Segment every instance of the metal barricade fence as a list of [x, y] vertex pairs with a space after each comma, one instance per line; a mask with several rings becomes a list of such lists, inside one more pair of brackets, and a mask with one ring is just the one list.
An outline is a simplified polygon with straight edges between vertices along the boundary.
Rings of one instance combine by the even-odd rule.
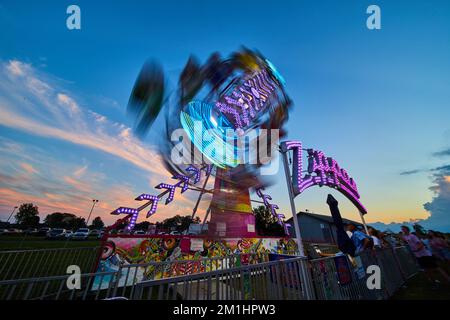
[[[313, 294], [308, 279], [304, 277], [307, 267], [305, 258], [291, 258], [291, 259], [254, 264], [202, 273], [139, 282], [121, 286], [119, 280], [122, 275], [120, 271], [114, 272], [105, 272], [84, 274], [80, 275], [80, 287], [69, 289], [68, 283], [72, 283], [71, 275], [0, 281], [0, 300], [90, 300], [107, 299], [120, 297], [128, 299], [185, 299], [190, 300], [201, 299], [216, 299], [220, 300], [241, 299], [313, 299]], [[103, 282], [105, 286], [95, 285]]]
[[335, 263], [335, 257], [329, 257], [312, 260], [310, 261], [312, 282], [314, 286], [316, 300], [366, 300], [381, 299], [379, 292], [373, 291], [368, 289], [366, 284], [367, 276], [358, 274], [351, 263], [346, 256], [343, 256], [347, 264], [348, 270], [349, 272], [347, 281], [343, 282], [339, 281], [338, 272]]
[[[77, 289], [68, 289], [67, 283], [71, 276], [64, 275], [0, 281], [0, 300], [19, 299], [103, 299], [121, 297], [129, 299], [215, 299], [219, 300], [240, 299], [304, 299], [343, 300], [386, 299], [391, 295], [410, 277], [417, 273], [417, 262], [407, 246], [364, 253], [352, 263], [346, 256], [324, 258], [311, 260], [301, 257], [296, 257], [268, 262], [268, 255], [260, 254], [252, 257], [236, 255], [224, 257], [158, 262], [122, 266], [117, 270], [109, 272], [85, 273], [81, 275], [81, 287]], [[382, 290], [369, 290], [366, 283], [368, 276], [364, 270], [371, 264], [381, 267]], [[187, 273], [185, 268], [178, 268], [189, 263], [208, 265], [212, 271], [204, 272], [200, 268]], [[150, 273], [138, 275], [139, 271], [151, 269]], [[334, 259], [341, 259], [339, 266]], [[165, 272], [173, 269], [175, 273]], [[358, 259], [362, 264], [355, 263]]]
[[[341, 283], [339, 275], [335, 262], [336, 257], [329, 257], [310, 260], [311, 268], [311, 275], [314, 286], [315, 294], [317, 299], [332, 300], [359, 300], [386, 299], [393, 295], [403, 284], [410, 277], [417, 273], [417, 262], [407, 246], [395, 248], [381, 249], [366, 251], [357, 256], [351, 261], [345, 256], [340, 256], [346, 260], [348, 269], [343, 268], [350, 271], [345, 282]], [[365, 272], [370, 265], [378, 266], [380, 270], [381, 289], [369, 289], [367, 283], [369, 275]]]
[[10, 280], [28, 278], [44, 277], [49, 276], [62, 275], [66, 274], [67, 265], [78, 265], [83, 273], [88, 273], [93, 271], [99, 253], [100, 247], [80, 247], [78, 248], [61, 248], [51, 249], [29, 250], [22, 250], [0, 251], [0, 280]]
[[[400, 269], [397, 261], [394, 255], [395, 254], [393, 249], [387, 248], [389, 249], [382, 249], [371, 252], [375, 257], [374, 265], [378, 265], [380, 269], [381, 275], [381, 281], [382, 289], [384, 289], [386, 298], [391, 296], [401, 287], [405, 280]], [[367, 263], [366, 268], [369, 266]]]
[[290, 258], [290, 259], [268, 262], [208, 272], [185, 276], [155, 280], [144, 281], [137, 284], [133, 299], [142, 300], [160, 299], [175, 300], [266, 300], [309, 299], [313, 298], [311, 288], [303, 276], [307, 267], [307, 262], [305, 258]]
[[[223, 257], [204, 258], [195, 260], [179, 260], [122, 265], [118, 270], [94, 273], [86, 273], [82, 275], [82, 286], [81, 291], [86, 293], [81, 295], [89, 298], [93, 295], [88, 293], [95, 292], [104, 298], [122, 296], [120, 297], [132, 298], [136, 284], [141, 281], [157, 278], [173, 277], [179, 275], [194, 274], [199, 272], [203, 272], [201, 268], [195, 268], [188, 270], [189, 265], [199, 265], [212, 267], [216, 270], [223, 270], [238, 266], [243, 263], [256, 264], [263, 262], [268, 261], [268, 254], [254, 253], [256, 254], [246, 254], [245, 259], [240, 255], [237, 254]], [[0, 299], [38, 299], [42, 297], [46, 299], [54, 297], [67, 298], [64, 294], [67, 290], [60, 290], [60, 288], [66, 288], [66, 282], [70, 275], [66, 275], [66, 265], [57, 276], [35, 277], [29, 277], [22, 279], [14, 279], [0, 281]], [[74, 294], [75, 299], [79, 297], [79, 294]]]
[[112, 297], [115, 281], [110, 281], [108, 287], [104, 289], [101, 288], [93, 289], [92, 284], [98, 276], [102, 279], [109, 276], [111, 280], [115, 279], [116, 272], [104, 272], [100, 273], [80, 274], [80, 284], [79, 288], [75, 287], [69, 287], [67, 283], [74, 283], [71, 279], [71, 275], [56, 276], [14, 280], [0, 281], [0, 300], [95, 300], [104, 299]]
[[395, 257], [402, 272], [404, 279], [406, 280], [410, 278], [416, 274], [418, 272], [419, 268], [417, 260], [411, 250], [408, 246], [401, 246], [403, 247], [398, 247], [394, 248], [395, 256]]
[[[242, 255], [238, 254], [222, 257], [215, 257], [192, 260], [179, 260], [156, 262], [151, 262], [143, 264], [132, 264], [120, 266], [116, 273], [115, 279], [114, 290], [115, 295], [125, 296], [128, 291], [134, 292], [134, 286], [138, 283], [142, 281], [154, 280], [175, 277], [185, 275], [187, 276], [199, 273], [205, 273], [207, 269], [211, 271], [220, 270], [227, 270], [245, 263], [252, 265], [268, 261], [268, 254], [255, 253]], [[94, 288], [105, 288], [109, 286], [110, 279], [106, 278], [101, 281], [97, 279], [94, 284]]]

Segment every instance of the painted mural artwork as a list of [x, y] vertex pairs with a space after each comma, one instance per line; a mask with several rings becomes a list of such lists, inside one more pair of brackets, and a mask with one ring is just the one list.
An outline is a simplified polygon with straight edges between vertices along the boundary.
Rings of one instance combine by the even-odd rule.
[[[236, 255], [239, 259], [238, 264], [250, 264], [260, 262], [256, 257], [262, 257], [266, 254], [273, 253], [284, 253], [295, 252], [297, 248], [296, 242], [289, 238], [219, 238], [215, 239], [187, 237], [177, 236], [179, 237], [111, 237], [106, 240], [100, 261], [96, 272], [117, 272], [121, 270], [121, 275], [119, 279], [114, 279], [119, 287], [130, 285], [145, 280], [158, 279], [170, 277], [211, 271], [219, 269], [228, 268], [229, 259], [218, 259]], [[103, 289], [110, 284], [110, 276], [97, 276], [91, 289], [96, 290], [99, 286]], [[208, 258], [214, 258], [213, 263]]]

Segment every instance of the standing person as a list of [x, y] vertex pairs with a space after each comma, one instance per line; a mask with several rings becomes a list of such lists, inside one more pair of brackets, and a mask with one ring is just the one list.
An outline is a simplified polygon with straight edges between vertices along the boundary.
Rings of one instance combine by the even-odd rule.
[[391, 236], [383, 232], [380, 232], [379, 234], [379, 238], [381, 242], [381, 247], [384, 248], [392, 248], [394, 246], [392, 240]]
[[433, 282], [439, 282], [439, 280], [435, 279], [435, 275], [434, 271], [439, 271], [444, 278], [449, 282], [449, 278], [445, 271], [438, 267], [436, 263], [435, 259], [432, 254], [419, 239], [418, 237], [411, 233], [409, 227], [405, 226], [402, 226], [403, 239], [406, 241], [417, 259], [420, 266], [425, 272], [429, 280]]
[[430, 245], [429, 236], [430, 235], [422, 235], [421, 234], [420, 239], [425, 246], [428, 251], [430, 251], [433, 255], [433, 251]]
[[348, 231], [352, 233], [351, 239], [353, 242], [356, 248], [355, 254], [358, 254], [364, 251], [364, 250], [373, 248], [373, 242], [371, 238], [367, 235], [361, 231], [357, 230], [357, 227], [352, 223], [350, 223], [346, 225], [346, 229], [347, 233]]
[[441, 260], [446, 261], [450, 260], [450, 254], [449, 247], [446, 241], [438, 236], [435, 232], [430, 230], [428, 234], [429, 236], [429, 244], [433, 253]]
[[371, 227], [369, 227], [368, 230], [371, 237], [373, 241], [375, 249], [376, 248], [381, 248], [381, 242], [379, 238], [379, 234], [377, 230], [375, 228]]

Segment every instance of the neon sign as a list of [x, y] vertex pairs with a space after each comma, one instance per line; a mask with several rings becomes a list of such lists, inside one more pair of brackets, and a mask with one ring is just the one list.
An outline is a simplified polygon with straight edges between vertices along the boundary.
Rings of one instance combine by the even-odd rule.
[[[295, 196], [302, 193], [305, 190], [313, 186], [327, 186], [335, 189], [339, 191], [349, 199], [360, 211], [364, 215], [367, 211], [360, 201], [360, 196], [354, 179], [349, 176], [346, 170], [342, 169], [335, 160], [327, 156], [321, 151], [310, 149], [303, 150], [301, 141], [286, 141], [281, 143], [281, 151], [285, 153], [291, 150], [293, 151], [292, 171], [292, 183]], [[307, 151], [307, 156], [308, 164], [306, 173], [302, 177], [303, 167], [302, 151]]]
[[267, 71], [263, 69], [263, 70], [252, 77], [239, 86], [236, 86], [231, 93], [227, 95], [223, 95], [221, 99], [215, 104], [218, 110], [223, 114], [230, 114], [234, 121], [235, 128], [243, 128], [251, 124], [250, 119], [255, 118], [257, 113], [265, 108], [265, 105], [271, 95], [276, 89], [278, 85], [273, 78], [269, 75]]

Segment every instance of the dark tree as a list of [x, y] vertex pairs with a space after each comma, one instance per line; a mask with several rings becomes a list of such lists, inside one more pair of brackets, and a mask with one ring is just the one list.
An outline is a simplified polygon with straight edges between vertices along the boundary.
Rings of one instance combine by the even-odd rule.
[[186, 216], [184, 216], [176, 215], [176, 216], [166, 219], [161, 224], [164, 229], [173, 230], [175, 230], [181, 232], [188, 229], [190, 224], [194, 223], [195, 224], [201, 223], [200, 222], [200, 218], [196, 216], [193, 220], [190, 215]]
[[85, 218], [78, 217], [73, 214], [69, 213], [64, 213], [56, 212], [51, 214], [50, 214], [44, 219], [44, 223], [51, 228], [60, 228], [76, 230], [76, 229], [86, 227]]
[[101, 218], [101, 216], [100, 218], [99, 216], [94, 219], [93, 219], [92, 223], [90, 227], [92, 228], [90, 229], [96, 229], [98, 230], [103, 228], [104, 227], [104, 223]]
[[87, 226], [85, 219], [80, 217], [75, 217], [71, 222], [69, 229], [76, 230], [80, 228], [86, 228]]
[[141, 230], [145, 231], [148, 230], [149, 226], [151, 225], [150, 222], [146, 221], [143, 221], [143, 222], [136, 224], [135, 227], [136, 230]]
[[283, 227], [278, 223], [275, 217], [271, 213], [265, 206], [261, 206], [252, 209], [255, 216], [256, 228], [258, 235], [265, 236], [283, 236], [285, 235]]
[[66, 213], [56, 212], [46, 216], [44, 220], [44, 222], [48, 227], [53, 228], [64, 228], [68, 229], [76, 217], [74, 214]]
[[20, 206], [15, 218], [18, 224], [22, 227], [36, 227], [39, 225], [39, 221], [40, 219], [39, 214], [38, 207], [34, 205], [31, 203], [25, 203]]

